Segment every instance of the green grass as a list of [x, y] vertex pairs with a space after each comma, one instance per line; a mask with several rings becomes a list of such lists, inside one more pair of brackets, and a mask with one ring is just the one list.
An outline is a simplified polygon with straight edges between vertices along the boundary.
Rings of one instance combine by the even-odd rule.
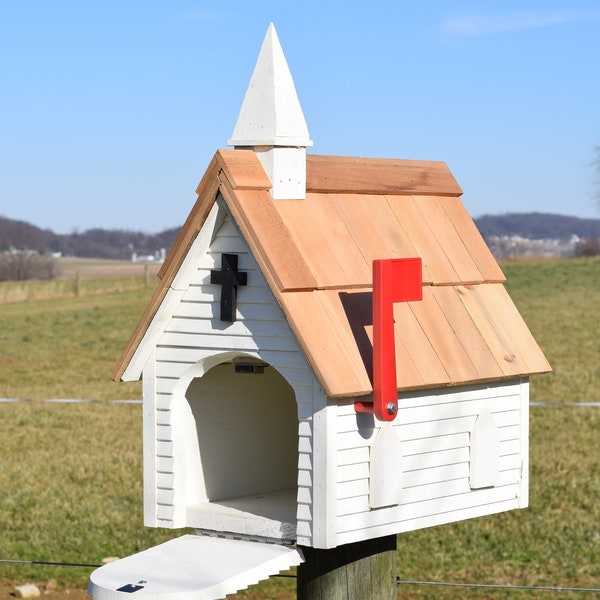
[[[0, 557], [97, 563], [105, 556], [129, 554], [174, 536], [178, 532], [150, 530], [142, 526], [141, 437], [141, 406], [102, 402], [82, 405], [60, 405], [38, 402], [44, 398], [93, 398], [101, 400], [142, 397], [139, 384], [116, 384], [109, 380], [110, 373], [152, 292], [141, 291], [0, 305], [0, 396], [32, 399], [26, 403], [0, 405]], [[532, 378], [531, 400], [553, 404], [531, 408], [530, 508], [400, 535], [397, 570], [402, 579], [600, 587], [600, 454], [597, 448], [600, 429], [600, 407], [571, 407], [569, 402], [600, 402], [600, 258], [504, 263], [508, 290], [553, 367], [554, 373]], [[403, 585], [400, 589], [401, 598], [544, 598], [552, 593], [476, 590]], [[19, 581], [57, 578], [65, 584], [84, 585], [91, 569], [36, 567], [0, 564], [0, 578]], [[294, 581], [273, 578], [244, 594], [249, 598], [293, 599]]]
[[504, 263], [503, 269], [507, 277], [506, 287], [553, 368], [553, 374], [532, 379], [532, 395], [534, 400], [560, 403], [573, 402], [600, 401], [600, 257], [566, 260]]
[[145, 278], [137, 277], [107, 278], [88, 279], [75, 276], [70, 279], [36, 280], [30, 281], [0, 282], [0, 304], [38, 300], [109, 294], [142, 290], [147, 288], [149, 282]]
[[141, 387], [139, 383], [117, 385], [109, 381], [113, 368], [150, 297], [151, 290], [126, 293], [117, 293], [76, 298], [70, 297], [24, 303], [0, 304], [0, 396], [35, 400], [51, 398], [81, 398], [100, 399], [141, 398]]
[[[0, 558], [97, 564], [106, 557], [137, 551], [173, 537], [173, 533], [144, 528], [142, 523], [141, 438], [141, 407], [137, 405], [113, 405], [106, 403], [68, 405], [30, 402], [1, 406], [0, 435], [0, 487], [3, 491], [0, 503]], [[54, 577], [65, 584], [84, 586], [91, 569], [42, 567], [2, 564], [0, 569], [2, 579], [43, 581]]]

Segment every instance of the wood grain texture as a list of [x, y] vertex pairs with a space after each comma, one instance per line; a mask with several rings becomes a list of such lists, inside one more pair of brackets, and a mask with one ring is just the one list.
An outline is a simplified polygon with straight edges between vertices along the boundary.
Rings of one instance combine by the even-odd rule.
[[308, 194], [305, 200], [294, 200], [275, 202], [274, 206], [291, 234], [308, 268], [314, 274], [317, 288], [344, 288], [370, 285], [372, 279], [371, 264], [366, 261], [357, 242], [340, 216], [338, 211], [330, 196], [325, 194]]
[[433, 194], [447, 196], [460, 196], [462, 191], [445, 163], [441, 162], [388, 159], [309, 155], [307, 157], [307, 192], [385, 194]]
[[448, 224], [453, 227], [467, 249], [471, 258], [482, 275], [483, 281], [490, 282], [504, 282], [506, 278], [480, 233], [475, 224], [467, 212], [465, 207], [459, 198], [445, 198], [440, 202], [440, 206], [446, 214], [448, 220]]
[[438, 196], [424, 196], [415, 197], [416, 205], [421, 214], [421, 224], [426, 223], [439, 248], [436, 254], [439, 257], [441, 252], [446, 256], [457, 275], [456, 282], [467, 283], [475, 283], [485, 281], [484, 277], [478, 268], [472, 256], [474, 249], [467, 247], [468, 240], [463, 239], [452, 223], [443, 207], [446, 199]]
[[[420, 256], [411, 238], [410, 232], [406, 231], [392, 210], [385, 196], [361, 194], [346, 195], [330, 194], [330, 200], [336, 208], [340, 219], [344, 222], [349, 233], [368, 265], [372, 265], [373, 260], [385, 258], [403, 258]], [[423, 263], [423, 280], [425, 284], [433, 283], [433, 279], [429, 265]]]
[[279, 295], [282, 307], [311, 365], [329, 397], [366, 395], [372, 391], [372, 386], [347, 319], [344, 313], [336, 291], [288, 292]]
[[264, 190], [232, 190], [225, 179], [220, 188], [236, 222], [249, 245], [271, 286], [277, 291], [317, 288], [317, 282], [289, 230], [281, 218], [268, 191]]
[[358, 600], [362, 599], [395, 600], [397, 596], [395, 561], [397, 544], [395, 535], [392, 535], [324, 550], [307, 547], [301, 548], [306, 561], [298, 567], [297, 584], [297, 600]]
[[478, 286], [476, 289], [481, 305], [485, 310], [491, 322], [502, 339], [509, 339], [509, 343], [514, 349], [514, 354], [520, 360], [526, 375], [550, 372], [552, 369], [536, 342], [505, 288], [499, 284], [491, 284], [483, 286]]
[[[219, 150], [216, 154], [218, 162], [220, 168], [227, 178], [232, 189], [240, 190], [253, 189], [260, 189], [267, 190], [271, 188], [271, 182], [264, 170], [255, 152], [248, 150]], [[196, 191], [200, 196], [200, 190]]]
[[460, 276], [429, 225], [427, 217], [418, 207], [418, 197], [412, 196], [385, 196], [386, 200], [402, 230], [408, 235], [417, 252], [417, 256], [421, 257], [428, 274], [426, 282], [441, 285], [453, 284], [461, 280]]

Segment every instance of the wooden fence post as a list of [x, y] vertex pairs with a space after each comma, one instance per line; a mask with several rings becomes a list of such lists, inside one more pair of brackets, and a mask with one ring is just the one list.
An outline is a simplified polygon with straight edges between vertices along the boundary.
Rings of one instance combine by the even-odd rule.
[[306, 561], [297, 568], [297, 600], [396, 600], [397, 596], [396, 572], [394, 567], [397, 547], [395, 535], [383, 537], [345, 545], [331, 549], [317, 549], [309, 547], [301, 547]]
[[81, 275], [79, 270], [77, 270], [75, 274], [74, 289], [74, 293], [76, 297], [80, 297], [80, 287]]

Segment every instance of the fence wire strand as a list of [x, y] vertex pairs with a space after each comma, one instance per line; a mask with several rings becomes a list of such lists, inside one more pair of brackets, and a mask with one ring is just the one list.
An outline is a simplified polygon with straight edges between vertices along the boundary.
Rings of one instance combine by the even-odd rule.
[[0, 563], [24, 564], [33, 565], [57, 566], [74, 567], [81, 567], [96, 568], [104, 565], [99, 564], [73, 563], [58, 561], [42, 561], [36, 560], [14, 559], [0, 559]]
[[540, 586], [528, 585], [506, 584], [478, 583], [443, 582], [431, 581], [403, 580], [397, 576], [397, 586], [406, 585], [443, 586], [449, 587], [470, 588], [505, 589], [539, 591], [570, 592], [577, 592], [600, 593], [600, 588], [585, 588], [565, 586]]
[[[577, 592], [600, 593], [600, 588], [586, 588], [566, 586], [542, 586], [510, 584], [477, 583], [459, 582], [422, 581], [416, 580], [404, 580], [397, 576], [396, 583], [398, 587], [403, 585], [426, 586], [449, 587], [480, 589], [493, 589], [516, 590], [566, 592]], [[48, 561], [17, 559], [0, 559], [0, 563], [25, 564], [31, 565], [54, 566], [75, 567], [98, 568], [104, 565], [99, 564], [75, 563], [60, 561]], [[296, 578], [296, 576], [291, 574], [276, 574], [275, 577], [292, 578]]]

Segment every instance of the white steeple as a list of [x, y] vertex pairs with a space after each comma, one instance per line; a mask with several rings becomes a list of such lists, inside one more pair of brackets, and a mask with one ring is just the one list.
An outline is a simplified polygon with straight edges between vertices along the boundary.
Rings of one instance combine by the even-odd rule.
[[232, 136], [228, 143], [237, 148], [250, 148], [255, 151], [272, 183], [271, 195], [276, 199], [304, 199], [306, 191], [306, 147], [312, 146], [304, 116], [298, 99], [293, 80], [274, 27], [271, 22], [268, 29], [239, 114]]

